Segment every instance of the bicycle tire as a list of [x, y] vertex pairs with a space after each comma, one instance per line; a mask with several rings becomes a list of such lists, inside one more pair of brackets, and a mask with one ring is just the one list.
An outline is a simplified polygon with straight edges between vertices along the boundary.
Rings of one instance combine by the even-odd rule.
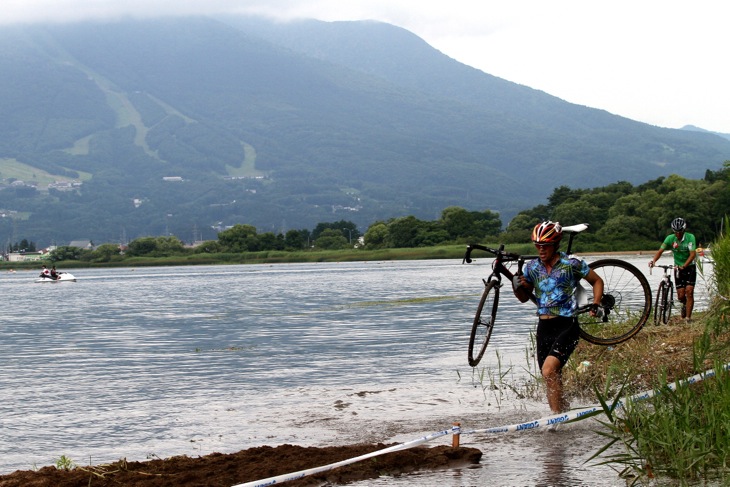
[[673, 287], [670, 283], [666, 287], [665, 295], [663, 299], [664, 307], [663, 311], [662, 320], [664, 324], [668, 324], [671, 315], [673, 304]]
[[[468, 351], [468, 359], [469, 365], [473, 367], [477, 366], [484, 354], [492, 333], [496, 316], [499, 298], [499, 283], [495, 281], [490, 281], [486, 285], [481, 297], [474, 319], [470, 335]], [[484, 315], [485, 309], [488, 314]]]
[[[603, 316], [595, 317], [588, 313], [582, 313], [577, 316], [580, 327], [580, 336], [589, 342], [599, 345], [614, 345], [628, 340], [639, 332], [650, 316], [652, 301], [651, 289], [647, 280], [643, 273], [630, 263], [616, 259], [602, 259], [588, 265], [604, 280], [604, 292], [601, 302], [604, 312]], [[592, 288], [588, 288], [589, 302], [593, 301]]]
[[667, 285], [665, 281], [661, 281], [657, 289], [656, 300], [653, 308], [653, 312], [654, 324], [657, 325], [661, 324], [663, 319], [664, 299], [664, 291]]

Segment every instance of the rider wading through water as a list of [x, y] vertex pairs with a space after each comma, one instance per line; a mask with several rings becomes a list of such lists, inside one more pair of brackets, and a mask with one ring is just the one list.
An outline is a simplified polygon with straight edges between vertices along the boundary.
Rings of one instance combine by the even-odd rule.
[[522, 302], [530, 300], [533, 293], [538, 307], [537, 312], [539, 319], [536, 336], [536, 348], [538, 365], [546, 384], [548, 403], [553, 413], [560, 413], [569, 410], [569, 405], [563, 396], [562, 370], [578, 343], [580, 328], [575, 313], [577, 306], [576, 291], [582, 278], [592, 286], [594, 299], [591, 315], [595, 316], [603, 294], [604, 284], [602, 279], [582, 260], [570, 257], [558, 249], [562, 238], [562, 228], [558, 222], [545, 221], [535, 226], [532, 233], [532, 240], [538, 250], [538, 258], [526, 263], [520, 276], [507, 275], [512, 278], [515, 296]]

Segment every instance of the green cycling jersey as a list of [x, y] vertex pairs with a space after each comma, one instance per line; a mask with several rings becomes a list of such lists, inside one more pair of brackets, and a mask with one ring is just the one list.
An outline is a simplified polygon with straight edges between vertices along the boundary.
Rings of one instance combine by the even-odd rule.
[[685, 232], [681, 239], [678, 239], [674, 233], [667, 236], [661, 246], [662, 250], [670, 249], [673, 253], [674, 259], [674, 264], [677, 266], [684, 266], [691, 252], [696, 251], [696, 242], [695, 237], [693, 234]]

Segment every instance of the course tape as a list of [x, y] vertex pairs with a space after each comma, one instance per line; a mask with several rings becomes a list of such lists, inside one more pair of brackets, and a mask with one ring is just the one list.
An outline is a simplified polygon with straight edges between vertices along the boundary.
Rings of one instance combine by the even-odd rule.
[[301, 478], [306, 476], [328, 471], [335, 468], [353, 463], [377, 456], [414, 447], [445, 435], [458, 433], [458, 427], [455, 426], [450, 429], [434, 433], [421, 438], [380, 450], [349, 459], [344, 460], [324, 466], [309, 469], [256, 481], [235, 485], [232, 487], [261, 487], [268, 486], [287, 481]]
[[[323, 466], [236, 485], [231, 487], [265, 487], [319, 473], [374, 457], [397, 451], [408, 449], [449, 434], [455, 435], [520, 432], [543, 427], [555, 427], [559, 424], [600, 413], [602, 409], [599, 405], [585, 408], [577, 409], [564, 413], [552, 415], [535, 420], [511, 425], [480, 429], [462, 430], [459, 425], [455, 425], [449, 429], [441, 431], [404, 443], [399, 444], [380, 450], [349, 459]], [[693, 384], [716, 375], [714, 368], [685, 379], [666, 385], [673, 390], [681, 384]], [[628, 402], [646, 400], [662, 392], [658, 390], [651, 390], [629, 396], [625, 401], [617, 401], [616, 405], [618, 409]], [[730, 362], [721, 367], [726, 370], [730, 370]]]
[[[568, 412], [554, 415], [535, 420], [511, 425], [487, 428], [484, 429], [462, 430], [460, 434], [504, 433], [523, 431], [543, 427], [554, 427], [558, 424], [579, 419], [587, 415], [593, 415], [601, 412], [602, 408], [598, 406], [592, 406], [585, 408], [572, 410]], [[714, 368], [698, 374], [685, 379], [666, 385], [669, 389], [674, 390], [680, 385], [685, 384], [693, 384], [716, 375]], [[625, 400], [616, 402], [615, 408], [621, 408], [629, 402], [635, 402], [648, 399], [656, 395], [661, 394], [661, 390], [655, 389], [628, 396]], [[721, 366], [724, 370], [730, 370], [730, 363]]]

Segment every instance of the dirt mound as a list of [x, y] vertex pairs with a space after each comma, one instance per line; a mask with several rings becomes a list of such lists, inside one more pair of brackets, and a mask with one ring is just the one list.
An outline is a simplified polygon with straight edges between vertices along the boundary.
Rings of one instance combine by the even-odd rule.
[[[34, 471], [18, 471], [0, 477], [0, 487], [104, 487], [108, 486], [149, 487], [226, 487], [331, 464], [392, 446], [383, 444], [369, 444], [319, 448], [288, 445], [256, 447], [231, 454], [216, 453], [200, 457], [179, 456], [166, 459], [156, 459], [143, 462], [128, 462], [124, 460], [105, 465], [81, 467], [65, 470], [50, 466]], [[395, 476], [419, 470], [433, 470], [450, 468], [478, 463], [483, 454], [478, 449], [472, 448], [439, 446], [431, 448], [418, 447], [374, 457], [319, 474], [288, 482], [284, 486], [318, 486], [326, 483], [339, 484], [387, 475]]]

